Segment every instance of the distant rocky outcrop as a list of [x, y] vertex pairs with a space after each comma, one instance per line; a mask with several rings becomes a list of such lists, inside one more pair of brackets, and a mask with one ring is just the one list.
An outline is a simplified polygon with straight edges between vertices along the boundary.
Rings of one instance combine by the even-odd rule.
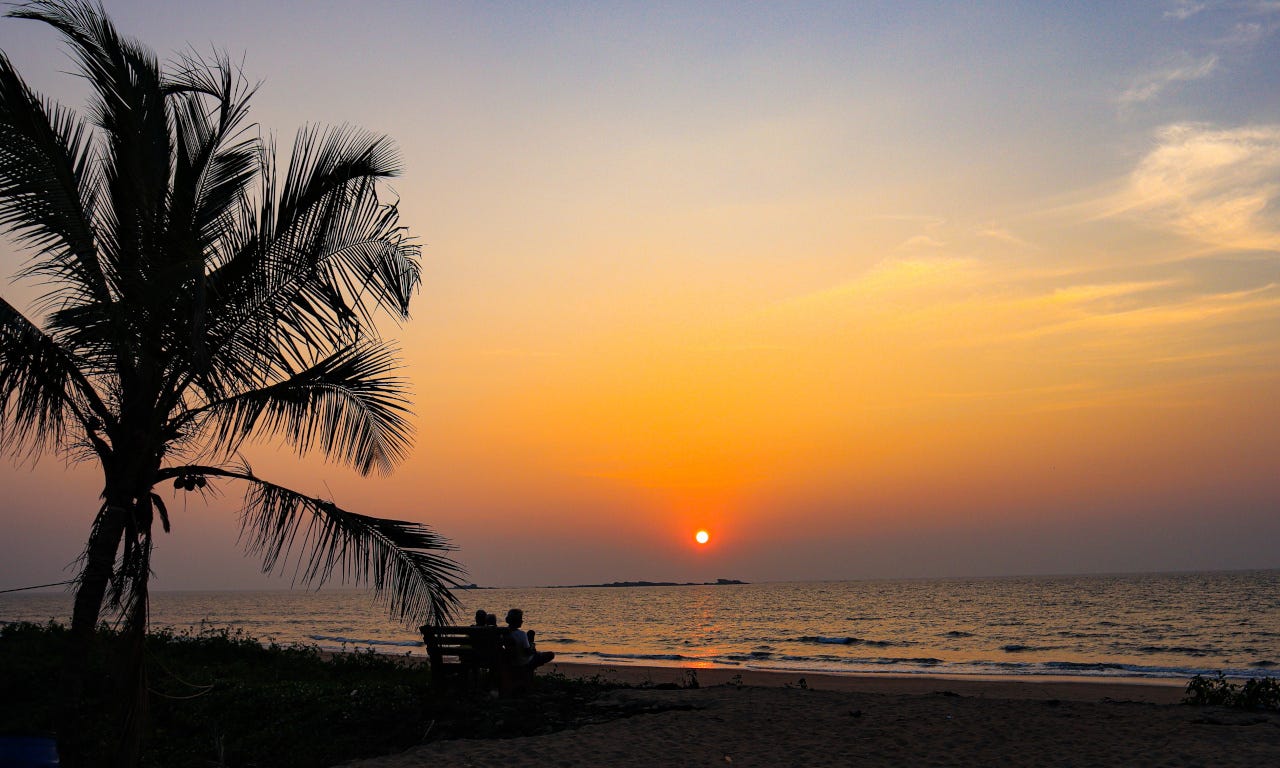
[[597, 587], [617, 588], [626, 587], [657, 587], [680, 586], [707, 586], [740, 585], [749, 583], [741, 580], [720, 578], [713, 582], [667, 582], [645, 581], [623, 581], [595, 584], [558, 585], [547, 588], [574, 588]]

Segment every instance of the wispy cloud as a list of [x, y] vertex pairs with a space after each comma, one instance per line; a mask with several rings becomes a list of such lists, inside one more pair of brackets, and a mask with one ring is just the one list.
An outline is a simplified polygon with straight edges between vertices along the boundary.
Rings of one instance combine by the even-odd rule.
[[1274, 32], [1274, 26], [1264, 24], [1254, 21], [1240, 22], [1233, 25], [1229, 32], [1217, 41], [1219, 45], [1238, 47], [1249, 47], [1255, 45]]
[[1167, 10], [1163, 14], [1165, 18], [1184, 21], [1206, 10], [1208, 4], [1201, 2], [1196, 2], [1193, 0], [1175, 0]]
[[1218, 248], [1280, 249], [1280, 226], [1273, 202], [1280, 198], [1280, 124], [1220, 129], [1194, 124], [1175, 124], [1159, 130], [1156, 145], [1131, 173], [1126, 188], [1112, 201], [1110, 215], [1133, 215]]
[[[894, 217], [917, 225], [883, 245], [885, 258], [848, 279], [774, 303], [752, 316], [742, 337], [787, 345], [801, 377], [814, 376], [815, 390], [836, 380], [868, 409], [910, 402], [924, 410], [1089, 408], [1148, 396], [1167, 404], [1171, 386], [1195, 393], [1212, 377], [1276, 376], [1280, 342], [1272, 331], [1280, 317], [1280, 124], [1231, 126], [1179, 123], [1155, 131], [1146, 152], [1110, 182], [1081, 191], [1070, 206], [976, 221], [952, 220], [944, 226], [926, 217]], [[892, 372], [877, 367], [884, 359], [894, 360]]]
[[923, 232], [911, 236], [899, 243], [898, 248], [902, 250], [939, 249], [947, 247], [948, 242], [939, 237], [939, 233], [948, 223], [947, 219], [935, 216], [915, 214], [879, 214], [871, 217], [876, 220], [919, 224]]
[[1093, 349], [1115, 346], [1126, 349], [1139, 346], [1146, 350], [1145, 355], [1160, 349], [1161, 357], [1167, 356], [1163, 346], [1149, 344], [1150, 340], [1173, 328], [1197, 327], [1202, 329], [1250, 320], [1261, 321], [1274, 317], [1280, 306], [1280, 292], [1271, 284], [1248, 290], [1216, 293], [1183, 292], [1176, 297], [1160, 290], [1178, 285], [1170, 280], [1143, 284], [1075, 287], [1062, 289], [1021, 302], [1020, 309], [1036, 316], [1042, 321], [1009, 334], [1008, 338], [1027, 340], [1051, 335], [1087, 338]]
[[1201, 80], [1210, 76], [1218, 67], [1220, 58], [1216, 55], [1209, 55], [1197, 60], [1186, 60], [1148, 74], [1141, 78], [1132, 86], [1117, 97], [1117, 102], [1122, 106], [1129, 106], [1154, 100], [1171, 86], [1178, 83]]
[[946, 247], [946, 242], [931, 236], [922, 234], [914, 236], [903, 242], [899, 247], [905, 249], [936, 249]]
[[538, 359], [555, 357], [556, 353], [529, 349], [515, 348], [488, 348], [479, 350], [475, 353], [484, 357], [507, 358], [519, 358]]
[[1065, 286], [1054, 290], [1045, 299], [1056, 304], [1073, 304], [1077, 305], [1126, 297], [1175, 286], [1177, 281], [1166, 279], [1165, 280], [1139, 281], [1120, 283], [1088, 284]]
[[823, 290], [786, 299], [774, 305], [782, 308], [803, 307], [826, 304], [845, 304], [854, 300], [871, 303], [885, 298], [896, 299], [909, 293], [915, 294], [922, 291], [947, 290], [953, 286], [967, 282], [975, 264], [973, 260], [948, 257], [936, 258], [892, 258], [884, 260], [858, 278]]
[[1025, 239], [1002, 227], [996, 226], [988, 226], [976, 230], [975, 234], [980, 237], [1004, 243], [1026, 249], [1040, 250], [1040, 246]]
[[915, 214], [877, 214], [871, 217], [876, 220], [889, 221], [916, 222], [922, 223], [926, 229], [935, 228], [946, 224], [947, 219], [931, 215]]

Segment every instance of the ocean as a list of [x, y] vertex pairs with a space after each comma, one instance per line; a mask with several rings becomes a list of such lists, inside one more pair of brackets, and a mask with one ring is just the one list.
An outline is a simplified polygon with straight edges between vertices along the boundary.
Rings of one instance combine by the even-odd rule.
[[[524, 608], [526, 627], [536, 629], [540, 649], [556, 651], [559, 659], [617, 666], [646, 665], [855, 674], [1188, 678], [1220, 672], [1242, 678], [1280, 674], [1280, 570], [1237, 572], [889, 580], [662, 587], [507, 588], [459, 590], [459, 623], [469, 623], [477, 608], [502, 616], [510, 606]], [[417, 629], [391, 622], [366, 592], [345, 590], [237, 592], [152, 592], [152, 626], [190, 632], [219, 629], [241, 630], [258, 640], [313, 645], [326, 650], [372, 649], [386, 653], [424, 655]], [[0, 594], [0, 622], [70, 620], [69, 592]]]

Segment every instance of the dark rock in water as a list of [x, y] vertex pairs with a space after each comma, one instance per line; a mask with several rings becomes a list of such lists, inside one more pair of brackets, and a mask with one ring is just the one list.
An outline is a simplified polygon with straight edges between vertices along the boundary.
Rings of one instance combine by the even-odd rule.
[[633, 587], [658, 587], [681, 586], [707, 586], [740, 585], [749, 583], [740, 580], [724, 579], [719, 579], [714, 582], [665, 582], [643, 581], [624, 581], [596, 584], [560, 585], [556, 585], [546, 588], [610, 588]]

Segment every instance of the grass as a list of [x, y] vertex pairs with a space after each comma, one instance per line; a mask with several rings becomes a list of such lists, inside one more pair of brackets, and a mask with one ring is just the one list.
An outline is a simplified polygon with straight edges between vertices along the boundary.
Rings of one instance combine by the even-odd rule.
[[[146, 648], [150, 691], [147, 744], [142, 766], [275, 766], [286, 768], [329, 766], [348, 760], [398, 752], [425, 741], [453, 738], [505, 738], [551, 732], [619, 716], [589, 705], [602, 691], [619, 686], [604, 680], [578, 681], [554, 675], [540, 677], [536, 691], [522, 699], [498, 700], [483, 692], [442, 694], [431, 689], [426, 663], [364, 652], [324, 656], [315, 648], [265, 646], [243, 633], [218, 630], [192, 635], [163, 631], [149, 635]], [[0, 627], [0, 735], [48, 735], [54, 732], [59, 672], [69, 632], [59, 625], [14, 624]], [[114, 712], [115, 689], [108, 673], [116, 637], [104, 631], [98, 644], [103, 652], [93, 660], [96, 686], [86, 691], [84, 712]], [[107, 716], [87, 721], [82, 736], [105, 755], [111, 751], [113, 729]]]

